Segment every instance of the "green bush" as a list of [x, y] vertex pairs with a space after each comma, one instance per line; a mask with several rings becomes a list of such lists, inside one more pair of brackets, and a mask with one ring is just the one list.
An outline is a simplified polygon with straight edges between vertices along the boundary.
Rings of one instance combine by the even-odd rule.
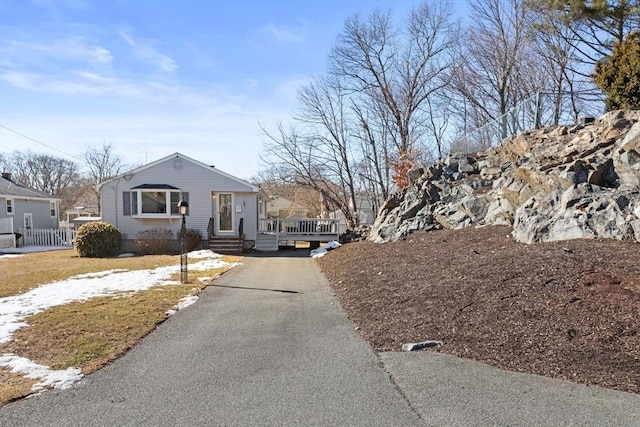
[[[187, 229], [185, 233], [186, 243], [186, 247], [188, 253], [195, 250], [201, 249], [202, 239], [202, 235], [200, 231], [196, 229]], [[178, 241], [181, 242], [181, 230], [177, 234]]]
[[121, 246], [121, 235], [119, 229], [109, 223], [96, 221], [84, 224], [78, 228], [75, 239], [74, 246], [80, 257], [104, 257], [111, 256], [117, 253]]
[[140, 253], [153, 255], [170, 254], [170, 242], [173, 237], [172, 230], [155, 228], [139, 232], [136, 237], [136, 245]]

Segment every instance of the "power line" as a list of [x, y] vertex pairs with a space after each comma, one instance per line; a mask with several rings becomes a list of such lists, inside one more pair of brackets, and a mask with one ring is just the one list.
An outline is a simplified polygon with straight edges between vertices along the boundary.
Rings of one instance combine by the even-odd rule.
[[2, 124], [0, 124], [0, 128], [1, 127], [11, 132], [43, 146], [72, 158], [85, 162], [85, 159], [70, 154], [51, 146], [41, 142], [24, 134], [17, 131], [6, 126]]

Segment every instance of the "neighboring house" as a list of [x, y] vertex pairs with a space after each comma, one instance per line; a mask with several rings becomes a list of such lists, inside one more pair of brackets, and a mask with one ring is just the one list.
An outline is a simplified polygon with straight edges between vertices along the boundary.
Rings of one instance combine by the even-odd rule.
[[300, 206], [285, 198], [280, 196], [270, 196], [266, 204], [266, 218], [289, 218], [293, 217], [300, 218], [304, 218], [308, 216], [308, 209], [302, 206]]
[[3, 224], [12, 223], [12, 230], [0, 230], [0, 233], [18, 233], [20, 229], [26, 230], [33, 229], [57, 229], [59, 226], [59, 206], [60, 200], [48, 194], [21, 184], [12, 180], [10, 173], [2, 173], [0, 180], [0, 219]]
[[[363, 196], [356, 196], [356, 202], [358, 205], [358, 209], [353, 209], [353, 204], [351, 201], [349, 204], [350, 211], [353, 212], [358, 221], [358, 225], [372, 225], [375, 221], [377, 212], [375, 211], [370, 199]], [[329, 218], [340, 220], [340, 233], [343, 233], [350, 228], [342, 211], [337, 209], [336, 211], [329, 213]]]
[[123, 235], [125, 250], [135, 249], [135, 239], [139, 232], [152, 229], [170, 229], [176, 237], [181, 227], [181, 217], [178, 212], [177, 204], [183, 198], [189, 205], [186, 220], [186, 228], [199, 230], [204, 240], [212, 240], [223, 237], [239, 239], [241, 220], [245, 247], [252, 247], [255, 242], [258, 225], [258, 196], [259, 188], [220, 170], [178, 153], [168, 156], [101, 183], [97, 187], [100, 193], [102, 221], [110, 223], [117, 227]]
[[60, 220], [60, 228], [77, 228], [81, 225], [87, 222], [96, 221], [102, 220], [98, 215], [98, 207], [90, 207], [78, 206], [67, 210], [63, 213], [63, 217], [66, 217], [66, 220]]

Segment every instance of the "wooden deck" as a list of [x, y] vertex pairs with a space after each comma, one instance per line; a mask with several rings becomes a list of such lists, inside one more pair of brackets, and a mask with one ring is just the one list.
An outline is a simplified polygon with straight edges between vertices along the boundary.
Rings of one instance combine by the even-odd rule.
[[289, 241], [318, 242], [327, 242], [339, 239], [339, 219], [333, 219], [289, 218], [291, 219], [271, 218], [260, 218], [256, 243], [256, 250], [277, 250], [281, 242]]

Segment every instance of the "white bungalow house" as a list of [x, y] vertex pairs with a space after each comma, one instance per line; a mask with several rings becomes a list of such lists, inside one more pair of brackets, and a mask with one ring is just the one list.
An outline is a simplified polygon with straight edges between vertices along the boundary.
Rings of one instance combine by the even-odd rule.
[[186, 220], [186, 228], [199, 230], [203, 238], [213, 250], [224, 252], [236, 252], [254, 246], [258, 227], [258, 187], [222, 171], [179, 153], [175, 153], [98, 184], [101, 200], [101, 219], [117, 227], [123, 235], [123, 250], [135, 250], [135, 238], [140, 232], [156, 228], [171, 230], [176, 237], [180, 229], [182, 218], [179, 214], [177, 204], [182, 198], [189, 204]]
[[12, 180], [11, 174], [4, 172], [0, 178], [0, 237], [0, 247], [15, 247], [16, 243], [21, 243], [15, 241], [15, 235], [23, 235], [32, 229], [57, 229], [59, 225], [59, 207], [60, 199]]

